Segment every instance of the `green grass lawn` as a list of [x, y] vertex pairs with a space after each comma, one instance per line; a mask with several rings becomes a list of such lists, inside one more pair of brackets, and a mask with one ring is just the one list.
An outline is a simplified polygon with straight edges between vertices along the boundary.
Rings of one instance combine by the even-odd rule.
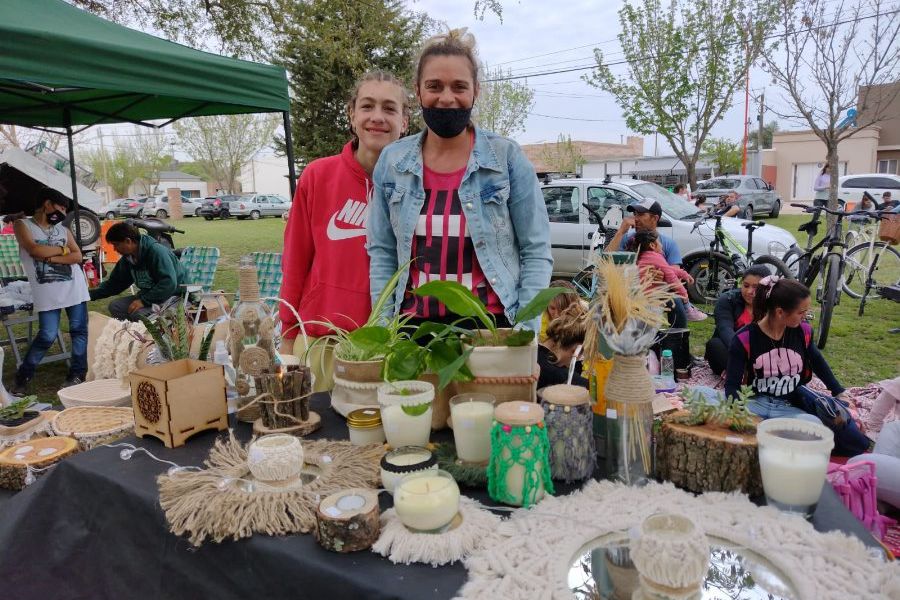
[[[843, 295], [840, 304], [836, 309], [825, 354], [840, 381], [845, 385], [860, 385], [897, 375], [900, 370], [900, 335], [887, 333], [890, 328], [900, 326], [900, 305], [877, 299], [867, 304], [865, 316], [856, 317], [857, 301]], [[281, 251], [284, 227], [282, 220], [270, 218], [257, 221], [218, 220], [210, 221], [192, 218], [181, 221], [177, 226], [185, 231], [185, 235], [175, 234], [175, 242], [178, 247], [190, 245], [219, 247], [221, 254], [214, 286], [231, 292], [237, 288], [237, 268], [240, 255], [255, 251]], [[56, 402], [56, 391], [66, 375], [66, 365], [61, 362], [40, 366], [31, 388], [42, 401]], [[703, 348], [713, 329], [712, 319], [703, 322], [690, 324], [692, 352], [702, 356]], [[807, 238], [797, 233], [797, 227], [809, 219], [803, 215], [785, 215], [768, 222], [785, 228], [796, 235], [802, 246]], [[11, 352], [7, 351], [3, 381], [9, 386], [15, 370]], [[90, 303], [89, 309], [108, 314], [107, 307], [109, 299]], [[23, 344], [20, 351], [27, 351]]]

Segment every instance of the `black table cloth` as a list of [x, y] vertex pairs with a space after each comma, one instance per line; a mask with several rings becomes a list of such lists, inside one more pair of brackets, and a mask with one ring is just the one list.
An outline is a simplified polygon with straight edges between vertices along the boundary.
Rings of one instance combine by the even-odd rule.
[[[208, 542], [197, 548], [170, 533], [158, 500], [156, 476], [169, 468], [141, 453], [122, 461], [118, 448], [101, 447], [64, 460], [20, 494], [0, 496], [0, 598], [12, 600], [239, 599], [407, 599], [450, 599], [467, 579], [461, 563], [438, 568], [422, 565], [396, 565], [369, 551], [346, 554], [331, 553], [319, 547], [312, 535], [273, 537], [258, 534], [240, 541]], [[879, 546], [865, 529], [845, 508], [827, 484], [812, 523], [819, 531], [838, 530], [860, 537], [868, 546]], [[201, 466], [218, 433], [206, 432], [193, 437], [184, 447], [169, 450], [154, 438], [123, 440], [146, 448], [159, 457], [183, 465]], [[323, 416], [323, 427], [310, 438], [347, 439], [345, 422], [328, 407], [328, 395], [316, 394], [311, 406]], [[485, 491], [463, 488], [463, 493], [488, 503]], [[250, 426], [236, 424], [237, 436], [249, 440]], [[449, 432], [433, 434], [433, 441], [449, 440]], [[381, 493], [382, 508], [390, 507], [390, 497]], [[573, 487], [557, 485], [557, 493], [568, 493]]]

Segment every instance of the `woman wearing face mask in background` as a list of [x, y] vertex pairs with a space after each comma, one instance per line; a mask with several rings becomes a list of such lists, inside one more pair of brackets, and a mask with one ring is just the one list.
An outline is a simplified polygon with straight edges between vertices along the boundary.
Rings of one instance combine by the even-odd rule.
[[65, 309], [68, 315], [71, 340], [71, 358], [69, 372], [63, 387], [83, 382], [87, 369], [87, 303], [89, 296], [85, 277], [81, 268], [82, 254], [69, 229], [62, 223], [70, 206], [70, 200], [54, 189], [44, 187], [37, 196], [37, 207], [33, 216], [16, 221], [14, 227], [21, 261], [32, 290], [34, 311], [38, 312], [39, 330], [17, 371], [11, 394], [24, 395], [38, 365], [58, 335], [61, 311]]
[[[396, 77], [380, 70], [366, 73], [359, 81], [348, 103], [348, 114], [354, 139], [347, 143], [340, 154], [313, 161], [304, 171], [298, 185], [285, 232], [282, 263], [283, 281], [280, 296], [298, 311], [304, 321], [328, 322], [347, 330], [356, 329], [366, 321], [370, 313], [368, 256], [365, 249], [366, 221], [372, 190], [371, 173], [383, 148], [400, 137], [407, 130], [409, 109], [406, 89]], [[332, 389], [331, 349], [317, 343], [310, 353], [310, 363], [316, 376], [315, 392]], [[283, 335], [281, 353], [304, 355], [306, 344], [294, 344], [300, 330], [294, 312], [282, 305], [280, 312]], [[316, 337], [332, 333], [327, 326], [307, 323], [305, 332]]]
[[[427, 320], [447, 322], [457, 318], [433, 298], [418, 298], [411, 291], [431, 280], [456, 280], [480, 298], [502, 327], [539, 292], [548, 286], [552, 269], [548, 217], [534, 169], [515, 142], [471, 125], [471, 112], [479, 94], [478, 63], [474, 50], [474, 38], [463, 30], [454, 30], [426, 41], [416, 66], [415, 92], [421, 106], [427, 130], [394, 143], [383, 151], [373, 174], [375, 190], [367, 227], [372, 299], [377, 297], [398, 267], [413, 259], [409, 270], [400, 277], [392, 305], [385, 310], [387, 317], [401, 312], [413, 316], [413, 324]], [[537, 332], [539, 317], [526, 325]]]

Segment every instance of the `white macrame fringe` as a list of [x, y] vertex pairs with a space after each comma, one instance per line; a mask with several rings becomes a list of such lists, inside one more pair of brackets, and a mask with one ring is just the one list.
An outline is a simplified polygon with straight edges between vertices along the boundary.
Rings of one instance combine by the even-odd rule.
[[475, 551], [485, 533], [497, 527], [500, 522], [500, 518], [483, 509], [474, 501], [465, 497], [460, 497], [460, 511], [463, 520], [457, 528], [440, 534], [415, 533], [408, 530], [396, 515], [394, 509], [389, 509], [380, 515], [382, 530], [379, 538], [373, 546], [371, 551], [386, 557], [391, 561], [398, 564], [423, 563], [436, 567], [461, 560]]
[[758, 507], [741, 494], [709, 493], [698, 496], [679, 490], [670, 484], [652, 484], [638, 488], [610, 482], [589, 481], [580, 491], [567, 496], [548, 497], [529, 510], [519, 510], [496, 528], [483, 530], [486, 536], [475, 553], [464, 561], [470, 577], [456, 598], [463, 599], [502, 598], [506, 600], [569, 599], [574, 597], [567, 584], [568, 574], [576, 554], [585, 544], [603, 535], [630, 529], [655, 512], [677, 512], [697, 521], [709, 535], [723, 538], [764, 556], [790, 578], [801, 600], [844, 600], [851, 598], [894, 600], [900, 597], [900, 564], [883, 562], [873, 557], [859, 539], [837, 532], [819, 533], [803, 518], [784, 514], [771, 507]]

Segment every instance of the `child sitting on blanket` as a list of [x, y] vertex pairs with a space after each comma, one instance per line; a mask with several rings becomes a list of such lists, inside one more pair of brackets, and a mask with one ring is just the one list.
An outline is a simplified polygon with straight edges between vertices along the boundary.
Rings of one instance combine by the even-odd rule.
[[900, 376], [894, 379], [881, 381], [880, 384], [882, 391], [874, 403], [866, 420], [866, 430], [870, 432], [880, 432], [887, 416], [893, 412], [898, 420], [900, 420]]
[[688, 301], [688, 293], [681, 280], [690, 281], [690, 275], [680, 267], [668, 263], [663, 253], [663, 248], [656, 231], [638, 231], [629, 242], [628, 249], [638, 254], [637, 263], [641, 272], [642, 279], [661, 280], [674, 292], [686, 302]]

